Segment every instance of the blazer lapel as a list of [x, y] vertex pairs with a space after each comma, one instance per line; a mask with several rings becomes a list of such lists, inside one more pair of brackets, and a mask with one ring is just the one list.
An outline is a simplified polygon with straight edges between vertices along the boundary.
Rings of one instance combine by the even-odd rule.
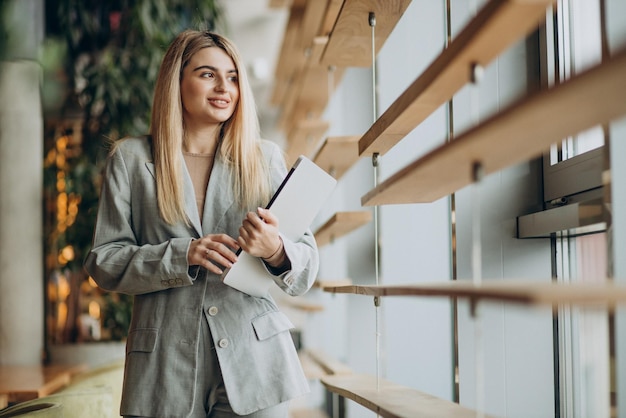
[[183, 184], [184, 202], [185, 210], [194, 228], [199, 236], [203, 236], [200, 218], [195, 200], [195, 193], [191, 177], [188, 170], [183, 157], [181, 156], [183, 178]]
[[215, 159], [206, 192], [205, 197], [204, 211], [202, 219], [202, 224], [203, 234], [214, 233], [222, 229], [224, 217], [231, 207], [234, 201], [234, 197], [232, 187], [232, 181], [230, 177], [230, 172], [218, 154]]

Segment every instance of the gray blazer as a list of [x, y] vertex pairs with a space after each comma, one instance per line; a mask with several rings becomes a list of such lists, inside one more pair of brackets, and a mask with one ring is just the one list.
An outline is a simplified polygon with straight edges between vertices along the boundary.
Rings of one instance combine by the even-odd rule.
[[[102, 289], [134, 295], [133, 313], [127, 341], [125, 375], [121, 408], [122, 415], [165, 417], [183, 417], [190, 414], [194, 397], [198, 348], [204, 305], [231, 406], [237, 414], [244, 415], [285, 401], [308, 392], [308, 386], [289, 332], [293, 325], [278, 308], [271, 296], [260, 298], [252, 297], [223, 284], [218, 276], [198, 267], [187, 266], [187, 253], [191, 240], [209, 233], [225, 233], [236, 238], [245, 213], [235, 202], [228, 170], [218, 157], [215, 161], [207, 190], [204, 213], [200, 222], [190, 176], [184, 166], [185, 207], [193, 225], [165, 223], [159, 215], [156, 200], [156, 186], [150, 138], [125, 139], [107, 161], [92, 248], [85, 261], [85, 268]], [[318, 253], [314, 238], [309, 230], [299, 241], [293, 242], [283, 237], [285, 251], [291, 263], [291, 270], [273, 278], [275, 282], [286, 294], [301, 295], [311, 287], [318, 271]], [[277, 188], [287, 172], [282, 154], [276, 144], [264, 140], [262, 147], [270, 166], [273, 188]]]

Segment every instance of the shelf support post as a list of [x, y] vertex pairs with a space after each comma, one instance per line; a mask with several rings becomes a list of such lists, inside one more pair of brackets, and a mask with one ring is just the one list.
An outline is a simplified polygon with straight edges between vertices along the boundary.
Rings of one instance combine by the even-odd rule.
[[[375, 42], [376, 36], [375, 32], [376, 22], [376, 16], [374, 11], [368, 12], [368, 23], [371, 28], [371, 48], [372, 70], [372, 101], [373, 123], [377, 118], [377, 105], [376, 55], [376, 47]], [[374, 301], [375, 306], [376, 334], [376, 377], [377, 391], [380, 387], [380, 378], [381, 374], [380, 369], [380, 339], [381, 335], [380, 328], [380, 302], [376, 297]], [[375, 205], [373, 217], [374, 224], [375, 246], [374, 250], [375, 276], [376, 286], [380, 283], [379, 277], [380, 273], [379, 260], [379, 246], [380, 244], [378, 226], [378, 207]], [[374, 178], [374, 187], [378, 186], [378, 153], [374, 153], [372, 157], [373, 172]]]

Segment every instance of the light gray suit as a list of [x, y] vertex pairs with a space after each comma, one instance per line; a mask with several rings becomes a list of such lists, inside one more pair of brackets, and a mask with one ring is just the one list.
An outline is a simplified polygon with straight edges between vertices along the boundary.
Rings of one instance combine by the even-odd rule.
[[[224, 233], [236, 238], [245, 213], [235, 202], [228, 170], [220, 159], [216, 158], [207, 191], [202, 223], [198, 214], [190, 176], [184, 167], [185, 207], [193, 225], [169, 225], [160, 218], [156, 201], [155, 176], [150, 138], [130, 138], [120, 143], [115, 152], [107, 161], [92, 249], [84, 262], [87, 271], [103, 289], [135, 295], [132, 321], [127, 342], [125, 379], [121, 409], [122, 415], [165, 417], [185, 417], [191, 412], [195, 389], [201, 321], [208, 320], [231, 406], [237, 414], [249, 414], [306, 393], [309, 389], [288, 330], [294, 326], [269, 296], [262, 298], [251, 297], [222, 283], [218, 276], [196, 266], [190, 268], [187, 263], [187, 253], [191, 240], [210, 233]], [[311, 287], [318, 270], [318, 254], [314, 238], [309, 230], [297, 243], [283, 237], [285, 251], [291, 263], [291, 270], [275, 278], [276, 284], [289, 295], [301, 295]], [[287, 172], [280, 149], [273, 142], [263, 141], [263, 152], [270, 166], [273, 188], [277, 188]]]

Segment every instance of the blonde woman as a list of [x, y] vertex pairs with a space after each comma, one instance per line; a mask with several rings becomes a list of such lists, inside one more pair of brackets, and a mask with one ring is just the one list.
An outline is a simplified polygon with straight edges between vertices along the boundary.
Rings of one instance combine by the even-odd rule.
[[270, 297], [255, 298], [223, 284], [219, 275], [236, 261], [239, 248], [259, 259], [273, 276], [277, 286], [290, 295], [301, 295], [310, 288], [318, 271], [317, 247], [310, 230], [296, 243], [280, 235], [278, 218], [262, 208], [287, 173], [282, 152], [273, 142], [261, 141], [254, 101], [242, 62], [233, 43], [219, 34], [203, 31], [184, 31], [171, 43], [164, 57], [155, 88], [150, 135], [117, 141], [107, 161], [94, 235], [93, 246], [84, 263], [87, 270], [102, 289], [134, 295], [133, 315], [128, 337], [121, 415], [129, 417], [230, 417], [287, 418], [288, 401], [309, 391], [289, 331], [293, 326]]

